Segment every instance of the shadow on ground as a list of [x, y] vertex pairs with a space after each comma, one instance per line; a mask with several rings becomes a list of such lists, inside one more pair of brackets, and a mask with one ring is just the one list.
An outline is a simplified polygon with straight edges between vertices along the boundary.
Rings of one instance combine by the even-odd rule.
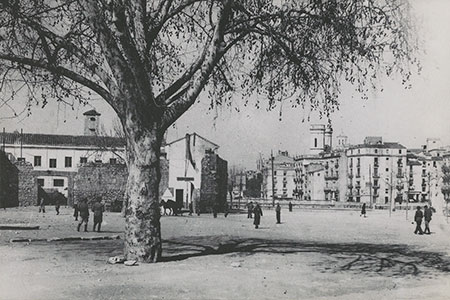
[[178, 261], [193, 257], [198, 257], [210, 255], [217, 255], [232, 254], [240, 256], [252, 255], [256, 253], [281, 254], [312, 253], [323, 254], [327, 256], [327, 260], [320, 263], [316, 266], [326, 271], [337, 272], [352, 272], [397, 277], [411, 275], [415, 276], [419, 275], [450, 272], [450, 258], [444, 254], [433, 252], [414, 250], [407, 245], [395, 244], [346, 243], [332, 243], [284, 240], [246, 239], [220, 238], [212, 237], [185, 237], [165, 241], [163, 261]]
[[[322, 254], [326, 258], [315, 264], [316, 268], [325, 272], [353, 272], [368, 275], [378, 275], [394, 277], [431, 275], [450, 272], [450, 257], [440, 253], [416, 250], [407, 245], [397, 244], [345, 243], [333, 243], [285, 240], [247, 239], [238, 239], [228, 236], [201, 236], [199, 237], [184, 237], [165, 240], [163, 244], [163, 262], [174, 262], [196, 257], [201, 257], [215, 255], [232, 255], [243, 257], [261, 253], [280, 255], [284, 255], [304, 253], [311, 253]], [[80, 241], [58, 242], [51, 246], [47, 243], [46, 245], [63, 257], [73, 257], [77, 255], [93, 255], [98, 257], [97, 261], [105, 261], [108, 257], [122, 254], [123, 240], [107, 240], [103, 241]]]

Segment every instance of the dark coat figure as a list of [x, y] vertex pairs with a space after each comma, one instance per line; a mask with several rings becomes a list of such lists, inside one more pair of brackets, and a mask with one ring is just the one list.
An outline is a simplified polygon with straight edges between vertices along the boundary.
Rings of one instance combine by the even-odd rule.
[[254, 209], [254, 207], [252, 201], [251, 202], [247, 204], [248, 212], [247, 218], [252, 218], [252, 213]]
[[253, 225], [254, 224], [256, 229], [258, 228], [260, 224], [260, 220], [263, 215], [262, 209], [261, 208], [258, 203], [257, 203], [253, 209], [254, 219]]
[[293, 212], [292, 211], [293, 206], [291, 202], [289, 202], [289, 212]]
[[226, 218], [228, 216], [229, 212], [229, 208], [228, 203], [225, 203], [224, 208], [224, 217]]
[[189, 204], [189, 216], [192, 216], [193, 212], [193, 205], [192, 200]]
[[366, 203], [363, 203], [361, 210], [360, 218], [362, 216], [366, 217]]
[[422, 221], [423, 217], [423, 214], [421, 210], [420, 206], [418, 206], [416, 211], [414, 219], [416, 223], [416, 228], [414, 232], [415, 234], [420, 233], [418, 234], [423, 234], [423, 232], [421, 226]]
[[81, 203], [78, 206], [79, 211], [80, 219], [77, 229], [77, 231], [80, 231], [80, 228], [83, 223], [84, 223], [84, 231], [87, 232], [88, 221], [89, 217], [89, 207], [87, 201], [87, 199], [83, 199]]
[[425, 228], [424, 233], [427, 234], [431, 234], [430, 227], [429, 229], [429, 224], [431, 221], [433, 212], [431, 207], [425, 206], [424, 209]]
[[45, 201], [44, 197], [42, 197], [40, 198], [39, 209], [39, 214], [40, 212], [45, 213]]
[[97, 225], [98, 225], [97, 230], [97, 232], [100, 232], [101, 228], [101, 224], [103, 219], [104, 206], [101, 202], [101, 199], [97, 199], [97, 202], [93, 204], [92, 210], [94, 214], [94, 221], [93, 230], [94, 232]]
[[56, 214], [59, 215], [60, 211], [60, 199], [56, 198], [55, 202], [55, 206]]
[[74, 212], [73, 216], [75, 219], [75, 221], [78, 221], [79, 211], [78, 207], [78, 203], [74, 203], [73, 208], [74, 208]]
[[219, 208], [217, 203], [214, 203], [212, 208], [213, 212], [213, 217], [216, 218], [217, 218], [218, 211], [219, 209], [217, 208]]
[[281, 207], [279, 203], [278, 202], [275, 211], [276, 209], [276, 216], [277, 224], [281, 224]]

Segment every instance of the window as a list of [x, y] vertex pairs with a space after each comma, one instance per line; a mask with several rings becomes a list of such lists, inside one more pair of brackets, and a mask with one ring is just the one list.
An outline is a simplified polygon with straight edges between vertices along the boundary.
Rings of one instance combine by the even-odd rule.
[[64, 185], [64, 179], [54, 179], [53, 182], [53, 186], [56, 187], [63, 187]]
[[102, 160], [101, 159], [97, 159], [96, 158], [95, 163], [102, 163]]
[[285, 177], [287, 175], [287, 171], [284, 171], [283, 174]]
[[386, 161], [389, 161], [389, 157], [388, 158], [387, 156]]
[[399, 154], [402, 154], [402, 150], [399, 150]]
[[20, 156], [17, 160], [20, 162], [24, 162], [25, 160], [25, 158], [21, 157]]
[[374, 151], [376, 155], [378, 153], [378, 149], [376, 149]]
[[35, 168], [37, 166], [41, 166], [41, 156], [34, 156], [34, 164]]
[[117, 159], [115, 158], [110, 158], [110, 164], [116, 164], [117, 163]]
[[65, 157], [65, 167], [67, 168], [71, 168], [72, 166], [72, 157]]
[[283, 188], [286, 188], [287, 186], [287, 184], [285, 183], [283, 183]]
[[433, 161], [433, 167], [437, 168], [435, 167], [437, 167], [436, 161]]
[[388, 194], [389, 193], [389, 189], [385, 189], [385, 193]]
[[386, 205], [389, 201], [389, 199], [386, 195], [385, 199], [385, 203]]
[[81, 164], [86, 163], [87, 163], [87, 158], [85, 157], [80, 157], [80, 162]]
[[95, 117], [91, 117], [90, 120], [92, 121], [96, 121], [96, 118]]
[[389, 172], [389, 168], [386, 168], [386, 172]]
[[40, 178], [38, 178], [37, 181], [38, 186], [43, 187], [44, 185], [44, 179]]
[[317, 138], [315, 138], [314, 141], [314, 147], [317, 147]]
[[55, 159], [49, 159], [49, 167], [52, 168], [56, 168], [57, 166], [57, 160]]

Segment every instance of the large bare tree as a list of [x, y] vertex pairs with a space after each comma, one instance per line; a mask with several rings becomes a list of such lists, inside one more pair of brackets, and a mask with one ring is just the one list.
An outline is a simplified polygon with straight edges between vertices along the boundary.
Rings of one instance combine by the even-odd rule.
[[[233, 92], [245, 100], [258, 93], [257, 99], [268, 99], [266, 106], [272, 108], [281, 101], [290, 101], [292, 106], [311, 106], [327, 114], [337, 107], [341, 82], [348, 81], [364, 94], [377, 80], [378, 75], [400, 74], [405, 83], [409, 78], [411, 65], [418, 67], [414, 54], [416, 43], [412, 38], [408, 3], [398, 0], [135, 0], [1, 0], [0, 5], [0, 46], [1, 98], [4, 105], [19, 95], [28, 97], [30, 107], [35, 103], [42, 106], [51, 100], [83, 103], [94, 97], [101, 96], [115, 110], [123, 126], [127, 143], [128, 169], [125, 254], [129, 258], [149, 262], [158, 261], [162, 253], [161, 240], [158, 184], [160, 180], [159, 157], [164, 132], [199, 99], [210, 101], [212, 106], [231, 102]], [[255, 101], [257, 108], [265, 104], [260, 100]], [[203, 90], [208, 97], [198, 98]]]

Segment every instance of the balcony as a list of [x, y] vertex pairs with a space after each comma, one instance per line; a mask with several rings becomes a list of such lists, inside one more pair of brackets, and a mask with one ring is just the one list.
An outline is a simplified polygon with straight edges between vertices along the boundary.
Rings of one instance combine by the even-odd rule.
[[374, 162], [374, 168], [378, 168], [379, 166], [379, 162]]
[[380, 187], [379, 183], [377, 184], [375, 186], [375, 184], [372, 186], [374, 190], [381, 188]]
[[355, 174], [357, 175], [354, 177], [359, 178], [361, 177], [361, 174], [357, 173], [359, 174]]
[[352, 189], [353, 188], [353, 184], [352, 183], [348, 183], [347, 187], [349, 188], [347, 189]]
[[325, 180], [336, 180], [338, 179], [338, 175], [336, 174], [330, 174], [332, 175], [327, 175], [325, 176]]
[[381, 178], [380, 177], [380, 176], [378, 172], [376, 172], [371, 176], [375, 179]]
[[349, 173], [348, 176], [349, 178], [353, 178], [353, 174], [351, 173]]
[[402, 172], [398, 172], [396, 177], [399, 178], [403, 178], [404, 177], [404, 173]]
[[356, 189], [360, 189], [361, 187], [360, 183], [356, 183], [355, 187]]

